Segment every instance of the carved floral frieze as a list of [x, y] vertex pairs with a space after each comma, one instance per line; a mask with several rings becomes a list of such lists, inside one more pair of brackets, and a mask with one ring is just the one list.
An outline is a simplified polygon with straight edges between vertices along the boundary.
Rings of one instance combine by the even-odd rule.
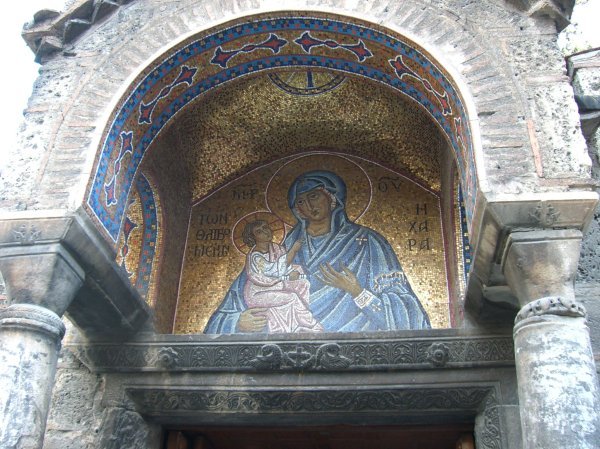
[[103, 372], [110, 371], [353, 371], [385, 369], [427, 369], [482, 365], [514, 365], [513, 340], [508, 336], [494, 336], [496, 337], [452, 338], [437, 341], [430, 339], [327, 341], [241, 342], [201, 342], [193, 343], [176, 341], [139, 343], [77, 345], [70, 347], [91, 370]]
[[342, 411], [347, 412], [409, 411], [424, 410], [470, 410], [477, 411], [488, 399], [493, 390], [488, 386], [482, 387], [439, 388], [421, 389], [395, 388], [366, 390], [355, 389], [334, 391], [330, 390], [321, 391], [313, 390], [259, 390], [255, 391], [247, 390], [240, 391], [228, 390], [152, 389], [142, 389], [132, 388], [127, 391], [129, 397], [138, 405], [139, 409], [147, 413], [175, 411], [201, 411], [227, 413], [254, 412], [288, 412], [301, 413]]
[[181, 416], [207, 414], [223, 416], [232, 414], [239, 418], [243, 415], [272, 414], [294, 414], [295, 417], [317, 413], [368, 413], [370, 417], [380, 413], [437, 415], [443, 413], [481, 414], [483, 422], [478, 435], [478, 447], [485, 449], [501, 449], [501, 427], [496, 388], [490, 385], [475, 386], [408, 388], [394, 387], [363, 389], [282, 389], [247, 389], [241, 390], [213, 389], [165, 388], [133, 386], [126, 388], [127, 395], [133, 402], [138, 410], [149, 416]]

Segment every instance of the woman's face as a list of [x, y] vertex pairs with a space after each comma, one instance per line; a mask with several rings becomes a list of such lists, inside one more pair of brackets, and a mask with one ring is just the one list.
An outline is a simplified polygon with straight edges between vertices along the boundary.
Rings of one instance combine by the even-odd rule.
[[331, 200], [325, 192], [319, 188], [317, 188], [298, 195], [295, 204], [298, 211], [303, 217], [309, 221], [322, 221], [325, 219], [330, 217], [331, 213]]

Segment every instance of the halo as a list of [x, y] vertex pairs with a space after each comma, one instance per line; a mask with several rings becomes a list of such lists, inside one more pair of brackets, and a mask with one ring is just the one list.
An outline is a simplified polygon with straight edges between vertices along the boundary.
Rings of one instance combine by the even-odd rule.
[[295, 158], [278, 169], [270, 179], [266, 189], [266, 200], [268, 208], [290, 226], [294, 225], [297, 221], [295, 217], [289, 208], [287, 198], [289, 189], [294, 180], [303, 173], [314, 170], [327, 170], [335, 173], [345, 181], [347, 190], [345, 209], [348, 216], [352, 221], [358, 220], [368, 209], [372, 195], [372, 185], [367, 173], [357, 164], [348, 158], [332, 153], [312, 153]]
[[273, 241], [276, 243], [281, 244], [285, 237], [285, 224], [281, 218], [269, 211], [256, 211], [248, 214], [239, 219], [234, 225], [232, 235], [232, 240], [234, 245], [239, 252], [246, 255], [251, 249], [243, 240], [242, 234], [246, 224], [259, 220], [267, 222], [273, 233]]

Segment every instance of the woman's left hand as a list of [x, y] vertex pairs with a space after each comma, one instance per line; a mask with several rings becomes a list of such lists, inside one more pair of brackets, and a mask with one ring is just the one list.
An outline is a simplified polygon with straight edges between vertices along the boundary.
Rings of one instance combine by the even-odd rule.
[[340, 272], [337, 271], [328, 263], [320, 265], [319, 269], [322, 276], [322, 281], [326, 284], [340, 289], [350, 293], [353, 297], [357, 297], [363, 290], [355, 274], [350, 271], [345, 265], [341, 265], [342, 271]]

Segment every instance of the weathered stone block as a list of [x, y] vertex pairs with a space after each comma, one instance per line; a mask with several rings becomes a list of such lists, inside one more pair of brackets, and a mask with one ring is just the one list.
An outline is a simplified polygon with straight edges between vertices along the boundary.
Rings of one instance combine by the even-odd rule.
[[[586, 151], [587, 147], [579, 126], [579, 115], [574, 101], [571, 86], [565, 83], [554, 84], [534, 87], [529, 90], [530, 100], [533, 109], [536, 134], [539, 141], [544, 171], [544, 175], [548, 177], [580, 177], [589, 176], [591, 168], [591, 161]], [[561, 105], [560, 109], [556, 105]]]

